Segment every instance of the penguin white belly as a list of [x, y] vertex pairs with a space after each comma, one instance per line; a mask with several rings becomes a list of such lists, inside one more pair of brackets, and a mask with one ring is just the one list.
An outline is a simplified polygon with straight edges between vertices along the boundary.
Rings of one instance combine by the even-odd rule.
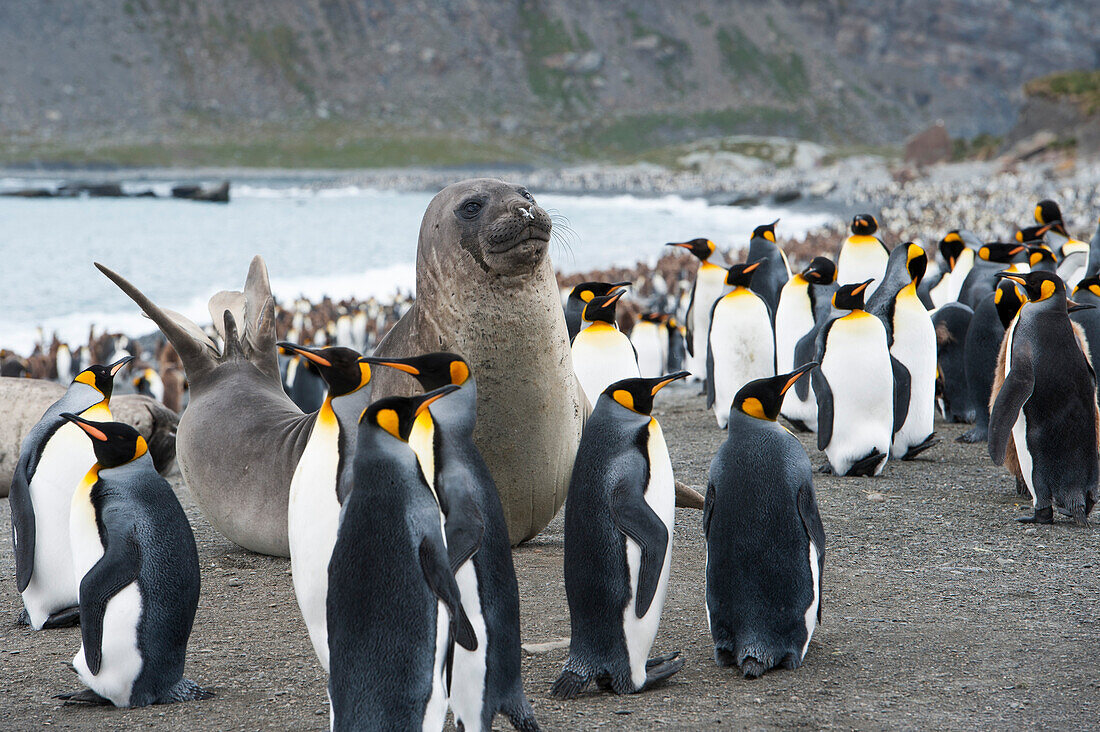
[[[889, 454], [893, 425], [893, 377], [884, 328], [877, 317], [861, 312], [853, 322], [851, 314], [835, 322], [829, 332], [821, 369], [830, 387], [833, 400], [832, 439], [825, 449], [829, 460], [838, 475], [846, 474], [853, 464], [876, 449], [884, 455]], [[882, 461], [874, 474], [880, 474], [886, 461]]]
[[951, 283], [953, 272], [948, 271], [943, 274], [940, 280], [929, 292], [929, 296], [933, 304], [933, 310], [937, 310], [944, 305], [952, 301], [951, 296], [952, 287]]
[[945, 293], [945, 300], [944, 304], [957, 301], [964, 283], [970, 271], [973, 267], [974, 259], [974, 251], [968, 248], [963, 251], [956, 263], [955, 267], [951, 272], [947, 290]]
[[644, 496], [647, 504], [666, 526], [668, 538], [663, 565], [654, 597], [646, 614], [638, 619], [635, 612], [641, 553], [640, 546], [627, 536], [625, 541], [631, 596], [623, 612], [623, 629], [631, 672], [631, 679], [636, 689], [640, 689], [646, 680], [646, 661], [657, 633], [666, 595], [671, 563], [675, 504], [675, 486], [671, 462], [661, 427], [655, 419], [651, 419], [647, 444], [650, 469], [650, 477]]
[[740, 291], [732, 293], [721, 300], [714, 310], [710, 344], [713, 357], [714, 387], [715, 401], [713, 407], [718, 425], [724, 429], [736, 392], [749, 381], [774, 375], [774, 347], [772, 331], [766, 305], [756, 295], [740, 287]]
[[865, 243], [851, 243], [851, 236], [843, 246], [837, 262], [837, 283], [841, 285], [858, 283], [873, 279], [864, 292], [865, 299], [869, 299], [881, 284], [886, 272], [889, 255], [876, 238], [866, 237], [873, 240]]
[[[809, 298], [806, 291], [807, 285], [797, 281], [802, 278], [797, 276], [783, 288], [777, 310], [775, 324], [775, 330], [777, 373], [787, 373], [799, 365], [794, 363], [795, 348], [799, 340], [814, 327], [814, 319]], [[799, 399], [794, 389], [788, 390], [785, 396], [781, 412], [787, 418], [802, 421], [808, 428], [816, 429], [817, 411], [816, 401], [811, 387], [807, 394], [807, 400]]]
[[[1033, 502], [1033, 507], [1037, 506], [1037, 498], [1033, 480], [1033, 461], [1027, 446], [1027, 424], [1023, 407], [1021, 407], [1018, 417], [1012, 428], [1013, 443], [1022, 476]], [[1013, 343], [1014, 329], [1018, 320], [1013, 320], [1006, 332], [1006, 339], [1005, 380], [1011, 371], [1011, 358]]]
[[640, 375], [645, 378], [650, 378], [662, 375], [664, 365], [658, 327], [651, 323], [638, 321], [631, 333], [630, 340], [637, 354], [637, 364]]
[[422, 725], [423, 732], [438, 732], [443, 729], [446, 717], [447, 707], [447, 696], [445, 682], [445, 671], [449, 630], [449, 612], [444, 602], [437, 602], [436, 613], [436, 625], [434, 642], [435, 650], [433, 663], [432, 684], [431, 695], [426, 705]]
[[817, 623], [817, 612], [820, 602], [820, 568], [819, 563], [820, 553], [814, 542], [810, 539], [808, 555], [813, 589], [813, 599], [805, 614], [805, 623], [807, 634], [806, 640], [802, 648], [800, 658], [804, 658]]
[[703, 265], [697, 276], [694, 297], [692, 304], [692, 332], [694, 356], [688, 355], [692, 366], [691, 370], [694, 378], [701, 381], [706, 379], [706, 350], [710, 327], [711, 309], [715, 301], [722, 296], [725, 289], [726, 270], [715, 265]]
[[620, 379], [635, 378], [639, 376], [638, 365], [629, 339], [615, 328], [601, 323], [594, 323], [577, 335], [572, 346], [572, 355], [575, 373], [590, 403], [594, 405], [605, 388]]
[[452, 689], [449, 701], [457, 722], [461, 722], [467, 732], [482, 732], [481, 719], [486, 679], [486, 659], [488, 647], [487, 629], [481, 606], [476, 570], [472, 560], [467, 560], [454, 575], [460, 591], [462, 606], [474, 630], [478, 646], [476, 650], [471, 652], [456, 644], [454, 650]]
[[99, 675], [92, 675], [88, 667], [83, 643], [73, 660], [73, 665], [82, 681], [99, 695], [111, 700], [117, 707], [128, 707], [134, 683], [141, 671], [143, 663], [138, 645], [137, 633], [142, 611], [142, 597], [136, 581], [125, 587], [108, 601], [103, 619], [103, 630], [101, 644], [101, 662]]
[[51, 614], [76, 605], [80, 576], [75, 574], [70, 536], [70, 508], [74, 492], [83, 477], [96, 462], [91, 443], [81, 429], [67, 422], [58, 429], [46, 444], [29, 485], [30, 496], [34, 509], [35, 531], [34, 564], [30, 581], [22, 596], [32, 627], [39, 630]]
[[894, 438], [891, 450], [891, 458], [899, 459], [913, 446], [921, 443], [931, 435], [934, 429], [936, 368], [937, 350], [935, 330], [929, 314], [917, 297], [914, 289], [911, 293], [904, 291], [895, 302], [894, 329], [894, 343], [890, 351], [910, 372], [910, 396], [908, 412], [904, 423]]
[[339, 429], [333, 414], [323, 411], [318, 417], [291, 481], [288, 506], [288, 536], [295, 594], [315, 652], [325, 671], [329, 671], [326, 604], [327, 600], [328, 567], [336, 539], [341, 507], [336, 493]]

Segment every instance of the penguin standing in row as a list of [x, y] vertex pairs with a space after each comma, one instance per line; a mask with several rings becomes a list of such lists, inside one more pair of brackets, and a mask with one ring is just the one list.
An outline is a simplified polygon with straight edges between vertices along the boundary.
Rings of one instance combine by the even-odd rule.
[[893, 435], [905, 414], [896, 422], [894, 370], [885, 327], [880, 319], [864, 310], [864, 297], [869, 281], [841, 286], [833, 296], [833, 307], [840, 312], [823, 326], [818, 336], [818, 367], [812, 374], [814, 391], [818, 406], [818, 449], [825, 451], [829, 470], [839, 476], [867, 476], [880, 474], [888, 459]]
[[1072, 290], [1086, 276], [1090, 274], [1088, 265], [1091, 257], [1090, 244], [1073, 238], [1068, 233], [1060, 207], [1054, 200], [1044, 199], [1037, 204], [1034, 214], [1036, 222], [1039, 226], [1038, 233], [1042, 236], [1044, 241], [1056, 254], [1059, 260], [1057, 273], [1066, 285], [1067, 290]]
[[685, 343], [684, 329], [674, 315], [670, 315], [665, 322], [668, 335], [668, 357], [664, 373], [674, 373], [683, 369], [687, 354]]
[[630, 285], [630, 282], [607, 283], [601, 282], [585, 282], [575, 286], [568, 296], [564, 310], [569, 339], [571, 344], [582, 327], [582, 316], [584, 308], [593, 298], [607, 296]]
[[974, 312], [967, 330], [964, 352], [965, 380], [970, 402], [975, 412], [974, 427], [955, 440], [962, 443], [975, 443], [987, 441], [990, 399], [1001, 345], [1007, 329], [1017, 314], [1024, 301], [1015, 283], [1010, 280], [1001, 280], [993, 293], [983, 298]]
[[199, 598], [200, 580], [197, 549], [190, 524], [170, 485], [156, 471], [144, 439], [128, 424], [94, 421], [65, 412], [62, 416], [79, 427], [92, 442], [96, 461], [72, 496], [70, 519], [72, 560], [79, 582], [81, 646], [72, 663], [88, 690], [58, 696], [66, 701], [133, 707], [210, 698], [212, 694], [183, 677], [187, 646]]
[[1053, 508], [1087, 526], [1087, 518], [1097, 500], [1100, 475], [1096, 381], [1094, 372], [1074, 332], [1067, 309], [1078, 305], [1066, 299], [1064, 283], [1054, 274], [1039, 272], [1022, 275], [1004, 273], [1000, 275], [1023, 286], [1028, 300], [1005, 336], [1005, 378], [991, 410], [989, 426], [989, 453], [995, 464], [1004, 464], [1010, 436], [1022, 475], [1033, 502], [1034, 515], [1020, 520], [1025, 523], [1053, 523]]
[[308, 440], [292, 476], [289, 491], [287, 523], [292, 575], [296, 598], [314, 650], [323, 668], [329, 671], [329, 654], [326, 612], [328, 589], [328, 566], [336, 539], [341, 507], [350, 488], [349, 472], [353, 460], [357, 419], [370, 400], [371, 365], [361, 362], [358, 352], [342, 347], [315, 349], [280, 341], [280, 347], [313, 364], [328, 386], [328, 392], [315, 418]]
[[[1073, 299], [1083, 307], [1070, 311], [1070, 318], [1084, 333], [1089, 351], [1090, 363], [1094, 365], [1100, 364], [1100, 276], [1094, 274], [1080, 281], [1073, 293]], [[1098, 390], [1098, 400], [1100, 400], [1100, 390]]]
[[695, 380], [706, 380], [706, 357], [712, 305], [722, 296], [726, 286], [726, 268], [717, 263], [716, 247], [713, 241], [703, 238], [698, 238], [687, 242], [666, 244], [686, 249], [701, 262], [692, 287], [689, 305], [685, 316], [686, 334], [686, 346], [689, 357], [689, 367]]
[[760, 263], [759, 270], [754, 274], [750, 287], [767, 305], [774, 325], [781, 292], [786, 283], [791, 279], [791, 271], [785, 255], [776, 242], [775, 227], [779, 220], [772, 223], [755, 227], [750, 242], [747, 261]]
[[62, 416], [66, 412], [97, 421], [110, 421], [109, 401], [112, 394], [115, 376], [132, 358], [126, 357], [108, 366], [93, 365], [78, 374], [62, 397], [48, 408], [23, 441], [9, 493], [17, 590], [21, 593], [26, 621], [36, 630], [72, 625], [78, 622], [78, 578], [74, 573], [70, 543], [69, 513], [74, 490], [95, 462], [94, 450], [80, 429]]
[[894, 363], [896, 400], [907, 400], [904, 420], [895, 419], [895, 429], [891, 449], [891, 458], [909, 460], [938, 442], [933, 435], [935, 411], [935, 391], [937, 360], [936, 334], [930, 315], [916, 292], [927, 265], [927, 255], [919, 245], [909, 242], [897, 246], [891, 253], [884, 282], [867, 303], [867, 311], [880, 319], [886, 327], [891, 357]]
[[457, 727], [468, 732], [488, 731], [497, 712], [505, 714], [518, 731], [535, 732], [539, 727], [522, 685], [518, 589], [506, 521], [497, 489], [488, 469], [473, 440], [477, 401], [476, 382], [465, 360], [455, 354], [438, 352], [404, 359], [367, 358], [370, 363], [395, 368], [411, 375], [426, 392], [452, 385], [459, 389], [434, 402], [430, 415], [420, 414], [409, 438], [426, 478], [446, 505], [445, 534], [449, 559], [460, 593], [462, 607], [474, 630], [478, 648], [472, 651], [455, 647], [450, 702]]
[[616, 304], [624, 291], [620, 289], [607, 296], [595, 297], [585, 305], [582, 315], [583, 326], [571, 346], [572, 359], [575, 373], [589, 402], [594, 403], [609, 384], [624, 378], [635, 378], [639, 376], [639, 371], [636, 354], [628, 337], [619, 330], [616, 324]]
[[872, 282], [865, 294], [869, 298], [882, 282], [887, 266], [889, 252], [885, 245], [875, 234], [879, 227], [877, 220], [872, 214], [858, 214], [853, 218], [850, 228], [852, 234], [843, 241], [837, 260], [837, 282], [852, 283], [867, 281]]
[[728, 268], [726, 282], [732, 289], [713, 304], [707, 355], [707, 408], [713, 408], [719, 428], [725, 428], [733, 396], [747, 381], [775, 374], [775, 351], [771, 317], [768, 306], [761, 297], [750, 289], [754, 273], [760, 265], [759, 261], [748, 264], [735, 264]]
[[1029, 253], [1026, 246], [1018, 244], [994, 242], [979, 246], [975, 263], [963, 284], [958, 296], [958, 301], [975, 309], [985, 296], [992, 293], [997, 283], [995, 276], [997, 272], [1004, 271], [1011, 273], [1026, 273], [1029, 269]]
[[639, 373], [644, 378], [656, 377], [664, 374], [667, 361], [669, 332], [666, 326], [667, 317], [660, 313], [649, 312], [643, 313], [632, 329], [629, 338], [636, 354]]
[[800, 667], [821, 614], [821, 594], [825, 536], [814, 493], [810, 460], [798, 440], [776, 422], [785, 392], [817, 363], [810, 362], [789, 373], [750, 382], [737, 393], [730, 412], [728, 435], [711, 464], [703, 518], [707, 549], [706, 574], [706, 604], [717, 664], [723, 667], [737, 666], [747, 678], [756, 678], [777, 665], [792, 669]]
[[659, 422], [650, 416], [655, 394], [668, 383], [689, 376], [687, 371], [653, 379], [626, 379], [612, 384], [603, 392], [585, 426], [573, 470], [565, 510], [565, 582], [571, 629], [569, 657], [550, 694], [561, 699], [571, 699], [584, 690], [592, 680], [618, 694], [637, 693], [671, 676], [684, 665], [677, 652], [649, 659], [665, 599], [672, 552], [675, 497], [675, 484], [671, 462]]
[[957, 302], [949, 302], [936, 310], [931, 317], [936, 335], [937, 350], [938, 396], [941, 402], [941, 412], [946, 419], [953, 423], [973, 422], [975, 410], [970, 402], [965, 365], [965, 346], [973, 313], [972, 308]]
[[[775, 320], [775, 334], [777, 370], [783, 373], [792, 370], [796, 364], [811, 361], [815, 354], [817, 330], [826, 320], [832, 311], [832, 296], [836, 289], [835, 280], [836, 266], [828, 257], [815, 257], [806, 269], [791, 278], [782, 291]], [[798, 380], [793, 389], [786, 392], [781, 413], [799, 432], [816, 430], [817, 416], [816, 400], [809, 385], [810, 379]]]
[[345, 502], [330, 565], [327, 611], [331, 671], [329, 685], [333, 730], [392, 729], [442, 730], [445, 722], [454, 642], [469, 650], [477, 650], [476, 636], [464, 612], [443, 536], [441, 509], [408, 442], [415, 420], [433, 402], [459, 388], [448, 386], [414, 398], [390, 397], [378, 400], [365, 410], [360, 422], [352, 476], [353, 486]]

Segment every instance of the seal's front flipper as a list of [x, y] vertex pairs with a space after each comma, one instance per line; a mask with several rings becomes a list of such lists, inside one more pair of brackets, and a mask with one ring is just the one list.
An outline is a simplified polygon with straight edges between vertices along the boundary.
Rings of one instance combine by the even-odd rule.
[[43, 625], [43, 629], [50, 629], [68, 627], [79, 625], [80, 617], [79, 607], [75, 606], [57, 612], [50, 615]]
[[112, 705], [111, 701], [89, 689], [81, 690], [83, 691], [61, 694], [54, 696], [55, 699], [64, 700], [64, 706], [83, 704], [99, 706]]
[[666, 680], [683, 668], [684, 662], [679, 656], [679, 651], [660, 657], [648, 660], [646, 666], [646, 679], [639, 691], [645, 691]]

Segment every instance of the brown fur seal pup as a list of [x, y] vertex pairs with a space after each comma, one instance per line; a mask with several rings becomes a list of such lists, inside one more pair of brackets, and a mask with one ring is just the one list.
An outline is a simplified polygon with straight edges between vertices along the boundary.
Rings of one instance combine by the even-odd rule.
[[[7, 497], [23, 440], [45, 411], [65, 393], [67, 386], [50, 381], [0, 376], [0, 414], [4, 415], [0, 423], [0, 497]], [[131, 425], [145, 438], [157, 470], [165, 474], [173, 464], [178, 417], [175, 413], [148, 397], [134, 394], [113, 396], [111, 410], [115, 420]]]

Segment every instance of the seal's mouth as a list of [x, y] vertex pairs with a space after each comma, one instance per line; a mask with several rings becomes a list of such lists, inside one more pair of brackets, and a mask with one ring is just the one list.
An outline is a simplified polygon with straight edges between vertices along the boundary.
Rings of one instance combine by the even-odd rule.
[[525, 227], [515, 236], [508, 241], [498, 242], [492, 244], [486, 248], [487, 253], [498, 254], [507, 252], [529, 243], [537, 246], [550, 243], [550, 233], [538, 226], [529, 224]]

